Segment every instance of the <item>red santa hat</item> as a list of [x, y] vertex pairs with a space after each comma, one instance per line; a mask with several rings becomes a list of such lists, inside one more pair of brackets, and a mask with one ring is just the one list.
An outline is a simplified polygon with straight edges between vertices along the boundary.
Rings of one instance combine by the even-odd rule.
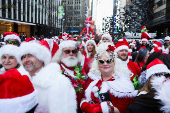
[[144, 46], [143, 46], [141, 47], [140, 47], [138, 51], [140, 51], [140, 49], [148, 49]]
[[51, 54], [52, 58], [53, 57], [55, 53], [56, 53], [59, 48], [58, 44], [56, 42], [55, 43], [53, 39], [47, 39], [43, 40], [39, 42], [40, 44], [45, 46], [50, 50]]
[[134, 49], [136, 49], [136, 45], [135, 42], [133, 42], [128, 45], [130, 46], [134, 46]]
[[89, 17], [84, 21], [90, 23], [88, 22], [92, 23], [91, 22], [92, 17]]
[[4, 32], [3, 37], [4, 37], [4, 41], [7, 41], [9, 39], [15, 39], [19, 42], [21, 42], [21, 39], [20, 39], [18, 34], [13, 32]]
[[142, 41], [146, 41], [148, 43], [149, 38], [151, 37], [147, 30], [145, 26], [143, 26], [141, 31], [142, 35], [141, 33], [141, 39]]
[[26, 38], [25, 42], [32, 42], [36, 41], [35, 38], [31, 37], [33, 38]]
[[170, 75], [170, 71], [167, 67], [162, 61], [157, 58], [156, 59], [147, 65], [146, 70], [147, 68], [146, 73], [146, 79], [147, 79], [151, 76], [156, 73], [163, 73], [161, 72], [169, 73]]
[[[13, 56], [18, 60], [16, 61], [19, 61], [18, 57], [19, 47], [12, 45], [4, 45], [4, 46], [0, 48], [0, 58], [1, 60], [2, 56], [6, 54]], [[0, 64], [1, 62], [1, 61], [0, 59]]]
[[116, 50], [115, 48], [115, 53], [116, 53], [120, 50], [124, 49], [129, 50], [129, 45], [126, 39], [125, 38], [121, 41], [117, 41], [119, 42], [115, 45]]
[[49, 50], [50, 49], [46, 47], [48, 46], [42, 45], [40, 44], [42, 43], [38, 43], [34, 42], [32, 43], [26, 42], [25, 42], [20, 45], [20, 49], [18, 54], [19, 60], [20, 63], [21, 61], [21, 57], [24, 55], [30, 54], [34, 56], [40, 60], [41, 61], [43, 61], [45, 66], [51, 62], [51, 54]]
[[110, 40], [110, 42], [112, 42], [112, 38], [110, 34], [103, 34], [101, 40], [105, 37], [106, 38]]
[[[69, 47], [73, 48], [78, 49], [78, 45], [77, 42], [70, 38], [69, 39], [64, 41], [59, 44], [59, 48], [55, 54], [54, 55], [52, 59], [52, 61], [56, 62], [60, 62], [62, 55], [62, 50], [65, 48], [71, 48]], [[81, 53], [79, 52], [78, 51], [79, 63], [81, 59], [80, 56], [81, 58]]]
[[27, 75], [21, 75], [18, 71], [17, 69], [13, 69], [6, 71], [4, 74], [0, 75], [0, 112], [3, 113], [25, 113], [31, 110], [38, 104], [37, 101], [36, 96], [36, 92], [34, 89], [34, 88]]
[[158, 47], [158, 49], [162, 49], [162, 45], [161, 42], [156, 42], [152, 45], [155, 47]]

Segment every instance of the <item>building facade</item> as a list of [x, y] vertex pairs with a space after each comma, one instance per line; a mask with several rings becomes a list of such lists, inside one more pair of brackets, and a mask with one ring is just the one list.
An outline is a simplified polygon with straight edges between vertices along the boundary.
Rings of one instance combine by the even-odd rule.
[[63, 31], [68, 33], [72, 35], [77, 34], [79, 35], [85, 26], [84, 23], [85, 23], [86, 15], [86, 11], [88, 10], [87, 3], [89, 3], [85, 0], [62, 0], [62, 3], [64, 8], [64, 12], [65, 14], [63, 18], [64, 22], [63, 20]]
[[62, 5], [61, 4], [61, 0], [0, 0], [0, 32], [1, 36], [4, 32], [15, 32], [19, 34], [20, 35], [26, 35], [29, 37], [33, 36], [38, 37], [42, 36], [47, 37], [51, 37], [59, 34], [61, 26], [61, 21], [62, 20], [58, 19], [58, 6]]

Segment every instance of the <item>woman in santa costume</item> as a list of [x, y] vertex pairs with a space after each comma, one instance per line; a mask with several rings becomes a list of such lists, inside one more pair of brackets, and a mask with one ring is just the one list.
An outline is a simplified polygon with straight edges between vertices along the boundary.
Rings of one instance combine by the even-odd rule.
[[85, 87], [84, 97], [81, 102], [80, 106], [83, 112], [88, 113], [102, 113], [117, 112], [124, 113], [127, 107], [137, 94], [137, 92], [134, 87], [127, 75], [117, 75], [114, 73], [118, 73], [114, 69], [115, 64], [114, 59], [114, 47], [109, 44], [111, 43], [101, 43], [97, 49], [97, 54], [96, 52], [95, 58], [92, 64], [92, 67], [88, 75], [89, 77], [87, 83]]
[[0, 50], [0, 60], [1, 58], [0, 62], [2, 65], [3, 66], [0, 70], [0, 74], [2, 74], [6, 72], [7, 70], [14, 69], [14, 68], [18, 70], [22, 75], [26, 75], [30, 78], [29, 74], [23, 67], [19, 62], [19, 60], [17, 56], [18, 56], [19, 49], [20, 48], [14, 45], [4, 45]]

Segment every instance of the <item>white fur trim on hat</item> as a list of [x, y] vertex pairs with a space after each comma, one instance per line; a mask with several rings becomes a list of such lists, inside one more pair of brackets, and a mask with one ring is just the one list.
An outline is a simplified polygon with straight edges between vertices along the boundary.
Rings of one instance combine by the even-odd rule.
[[148, 44], [148, 39], [144, 38], [143, 37], [142, 41], [146, 41]]
[[170, 74], [170, 70], [165, 66], [167, 65], [161, 64], [157, 64], [153, 66], [146, 70], [146, 79], [147, 79], [152, 75], [156, 73], [160, 73], [165, 72]]
[[25, 96], [15, 98], [7, 99], [0, 99], [0, 112], [3, 113], [25, 113], [27, 112], [37, 105], [36, 92], [36, 91], [33, 92]]
[[112, 41], [112, 36], [111, 38], [110, 34], [103, 34], [101, 39], [101, 41], [104, 37], [109, 39], [111, 43]]
[[170, 37], [168, 36], [166, 36], [165, 39], [166, 40], [170, 41]]
[[19, 36], [12, 34], [13, 35], [8, 35], [4, 37], [4, 41], [7, 41], [9, 39], [15, 39], [19, 41], [20, 42], [21, 42], [21, 38], [20, 40]]
[[15, 56], [15, 57], [17, 60], [18, 62], [19, 60], [17, 56], [18, 51], [19, 53], [19, 47], [12, 45], [5, 45], [1, 48], [0, 49], [0, 62], [1, 64], [1, 59], [3, 55], [7, 54], [10, 55]]
[[19, 54], [18, 56], [20, 59], [19, 59], [21, 63], [21, 59], [21, 58], [23, 55], [30, 54], [34, 56], [40, 60], [41, 61], [43, 61], [45, 66], [50, 63], [51, 59], [51, 54], [49, 50], [49, 49], [42, 45], [38, 43], [32, 42], [34, 43], [25, 42], [21, 44]]
[[125, 45], [121, 45], [123, 46], [118, 46], [120, 47], [116, 48], [114, 52], [116, 53], [121, 50], [124, 49], [129, 50], [129, 47]]

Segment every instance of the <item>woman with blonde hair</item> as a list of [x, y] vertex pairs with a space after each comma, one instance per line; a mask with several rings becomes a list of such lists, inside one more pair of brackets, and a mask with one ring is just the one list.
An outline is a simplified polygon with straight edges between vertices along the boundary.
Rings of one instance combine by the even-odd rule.
[[134, 98], [136, 96], [137, 92], [134, 87], [127, 75], [117, 75], [115, 74], [117, 70], [115, 70], [114, 53], [114, 47], [108, 43], [103, 43], [101, 44], [100, 44], [96, 51], [96, 55], [89, 73], [88, 74], [89, 77], [84, 88], [84, 97], [81, 102], [80, 107], [81, 105], [81, 110], [86, 113], [99, 113], [104, 112], [102, 113], [117, 112], [124, 113], [126, 109], [129, 104]]

